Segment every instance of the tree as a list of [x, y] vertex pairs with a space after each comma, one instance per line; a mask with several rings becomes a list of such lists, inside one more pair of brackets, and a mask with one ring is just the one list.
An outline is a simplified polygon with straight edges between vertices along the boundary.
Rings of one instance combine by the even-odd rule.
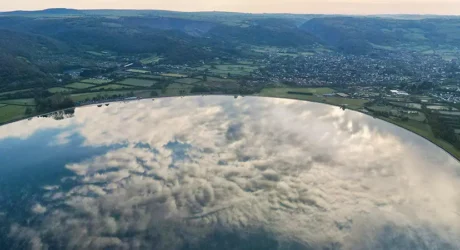
[[27, 107], [25, 111], [25, 115], [29, 115], [32, 114], [33, 110], [29, 107]]

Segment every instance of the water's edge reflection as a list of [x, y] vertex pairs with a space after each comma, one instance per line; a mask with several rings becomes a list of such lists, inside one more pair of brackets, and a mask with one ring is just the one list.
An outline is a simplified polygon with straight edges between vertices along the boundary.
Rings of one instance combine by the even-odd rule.
[[[48, 176], [39, 182], [41, 192], [27, 191], [20, 196], [24, 200], [32, 199], [33, 203], [27, 205], [31, 217], [23, 221], [12, 220], [8, 232], [8, 242], [14, 246], [61, 248], [172, 249], [323, 249], [410, 249], [458, 249], [460, 245], [460, 197], [460, 164], [433, 144], [396, 126], [353, 111], [343, 111], [335, 107], [301, 101], [255, 97], [238, 98], [214, 96], [158, 99], [126, 103], [112, 103], [107, 107], [90, 106], [76, 109], [74, 117], [61, 120], [40, 118], [0, 127], [0, 154], [10, 155], [8, 160], [0, 160], [0, 174], [14, 176], [18, 169], [25, 168], [21, 175], [41, 176], [36, 172], [45, 169], [64, 169], [69, 172], [57, 173], [54, 178]], [[20, 159], [19, 149], [40, 152], [32, 159]], [[0, 205], [1, 217], [13, 217], [14, 212]], [[9, 181], [0, 177], [0, 185]], [[11, 195], [1, 190], [0, 196]], [[60, 155], [64, 163], [57, 160]]]

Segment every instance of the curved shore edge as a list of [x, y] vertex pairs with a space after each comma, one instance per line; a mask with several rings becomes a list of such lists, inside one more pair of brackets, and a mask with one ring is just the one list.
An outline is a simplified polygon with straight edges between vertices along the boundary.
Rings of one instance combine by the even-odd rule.
[[[390, 119], [383, 119], [382, 117], [372, 116], [368, 113], [362, 111], [362, 110], [346, 107], [346, 110], [350, 110], [356, 112], [369, 116], [370, 116], [375, 119], [379, 119], [380, 120], [391, 124], [402, 129], [403, 129], [416, 135], [423, 138], [439, 148], [451, 156], [455, 159], [460, 163], [460, 155], [458, 156], [446, 149], [434, 141], [427, 137], [414, 131], [400, 125]], [[294, 98], [280, 97], [265, 96], [257, 95], [252, 95], [254, 96], [265, 97], [282, 99], [286, 99], [302, 101], [317, 103], [333, 106], [338, 107], [342, 107], [339, 105], [337, 105], [329, 103], [316, 101], [307, 100], [303, 100]]]
[[[0, 123], [0, 126], [2, 126], [40, 116], [51, 114], [53, 113], [70, 109], [108, 103], [128, 102], [141, 100], [152, 99], [156, 99], [176, 97], [183, 97], [206, 96], [234, 96], [237, 94], [205, 94], [207, 95], [199, 94], [194, 95], [178, 96], [166, 96], [156, 97], [140, 98], [132, 100], [126, 100], [110, 101], [98, 102], [77, 106], [70, 108], [63, 109], [45, 113], [31, 115], [9, 121], [5, 123]], [[386, 122], [403, 129], [414, 134], [423, 138], [436, 146], [451, 156], [455, 159], [460, 163], [460, 155], [458, 156], [443, 147], [434, 141], [427, 137], [414, 131], [400, 125], [390, 119], [384, 119], [380, 117], [372, 116], [374, 119], [378, 119], [382, 121]], [[246, 95], [253, 97], [269, 98], [286, 99], [307, 102], [323, 104], [338, 107], [342, 107], [339, 105], [323, 102], [310, 100], [305, 100], [293, 98], [283, 97], [278, 97], [255, 94], [256, 95]], [[346, 110], [350, 110], [356, 112], [369, 116], [371, 116], [370, 114], [362, 111], [362, 110], [346, 107]], [[245, 96], [238, 95], [238, 97], [243, 97]]]

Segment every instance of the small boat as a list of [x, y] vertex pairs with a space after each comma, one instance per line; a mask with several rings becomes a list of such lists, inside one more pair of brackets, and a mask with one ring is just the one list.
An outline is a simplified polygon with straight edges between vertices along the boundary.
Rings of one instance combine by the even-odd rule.
[[100, 105], [97, 105], [97, 107], [102, 107], [102, 104], [98, 104]]
[[105, 105], [105, 106], [109, 106], [111, 104], [108, 103], [106, 104]]

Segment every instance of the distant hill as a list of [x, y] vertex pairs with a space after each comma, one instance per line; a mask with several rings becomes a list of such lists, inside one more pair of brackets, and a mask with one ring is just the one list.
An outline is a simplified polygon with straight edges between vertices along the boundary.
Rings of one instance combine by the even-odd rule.
[[404, 50], [414, 50], [431, 52], [437, 49], [455, 51], [460, 48], [460, 18], [449, 17], [429, 18], [417, 20], [402, 20], [393, 18], [278, 14], [255, 14], [216, 12], [204, 12], [190, 13], [150, 10], [96, 10], [48, 9], [40, 11], [17, 11], [0, 13], [0, 87], [17, 83], [32, 84], [49, 81], [49, 76], [62, 71], [62, 67], [84, 67], [84, 63], [95, 63], [99, 58], [85, 58], [95, 51], [109, 51], [124, 58], [135, 57], [139, 54], [158, 54], [167, 64], [194, 64], [215, 60], [216, 58], [234, 60], [242, 55], [255, 55], [249, 46], [267, 46], [291, 49], [301, 49], [312, 50], [322, 46], [336, 53], [360, 55], [386, 55], [389, 51]]
[[4, 29], [0, 29], [0, 49], [14, 56], [19, 56], [28, 58], [29, 60], [36, 59], [39, 57], [45, 56], [47, 54], [55, 54], [64, 53], [70, 49], [66, 44], [62, 42], [46, 36], [35, 34], [18, 32]]
[[1, 88], [7, 85], [20, 86], [37, 86], [52, 82], [52, 80], [39, 66], [44, 59], [68, 52], [69, 48], [66, 44], [48, 37], [33, 34], [21, 33], [13, 31], [0, 29], [0, 88]]
[[32, 16], [41, 15], [84, 15], [84, 12], [80, 11], [81, 10], [62, 8], [51, 8], [49, 9], [33, 11], [16, 11], [4, 12], [0, 12], [0, 16], [28, 16], [28, 15]]
[[282, 47], [307, 47], [319, 42], [319, 40], [313, 35], [303, 32], [295, 26], [291, 25], [287, 25], [284, 22], [278, 25], [271, 22], [269, 23], [257, 22], [246, 27], [220, 25], [210, 30], [208, 34], [211, 38], [237, 43], [241, 43], [253, 45], [279, 46]]
[[394, 48], [416, 46], [426, 46], [432, 48], [436, 48], [442, 46], [453, 46], [460, 47], [460, 19], [455, 18], [449, 19], [445, 18], [437, 19], [411, 20], [404, 20], [377, 18], [359, 17], [321, 17], [312, 19], [304, 23], [300, 28], [305, 31], [316, 36], [324, 43], [328, 45], [333, 46], [344, 52], [361, 53], [367, 53], [371, 50], [377, 47], [387, 47]]
[[213, 22], [192, 20], [181, 18], [159, 17], [123, 17], [110, 23], [117, 25], [121, 27], [137, 28], [141, 27], [145, 29], [158, 30], [176, 30], [181, 31], [189, 35], [198, 36], [202, 35], [206, 33], [218, 24]]

